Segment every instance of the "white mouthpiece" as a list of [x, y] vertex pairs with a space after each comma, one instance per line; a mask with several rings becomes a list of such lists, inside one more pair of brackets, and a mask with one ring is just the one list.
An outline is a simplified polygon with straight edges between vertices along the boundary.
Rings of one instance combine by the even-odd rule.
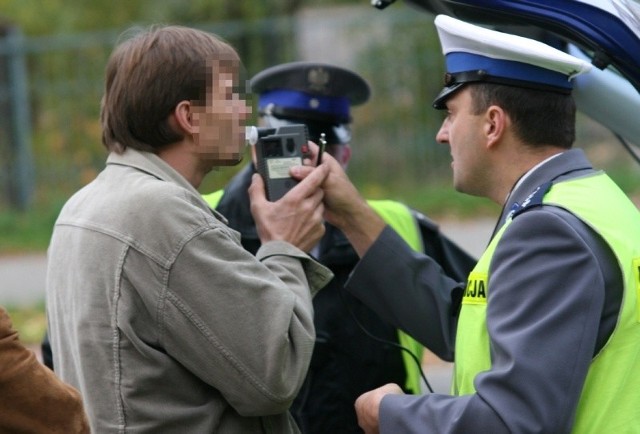
[[258, 129], [254, 126], [247, 126], [245, 129], [245, 136], [247, 143], [247, 145], [253, 146], [257, 143], [258, 139]]

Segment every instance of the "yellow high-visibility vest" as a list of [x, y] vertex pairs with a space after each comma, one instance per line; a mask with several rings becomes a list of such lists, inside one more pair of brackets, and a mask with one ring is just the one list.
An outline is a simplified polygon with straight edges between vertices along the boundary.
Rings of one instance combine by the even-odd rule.
[[[600, 171], [594, 175], [555, 183], [544, 197], [542, 203], [561, 207], [570, 211], [602, 236], [614, 253], [623, 274], [624, 294], [617, 324], [607, 343], [592, 360], [579, 402], [572, 432], [582, 434], [592, 433], [596, 434], [640, 432], [640, 376], [637, 371], [640, 366], [640, 212], [610, 178]], [[452, 391], [456, 395], [470, 394], [475, 392], [473, 381], [476, 375], [491, 368], [489, 341], [486, 323], [487, 301], [491, 289], [489, 271], [491, 259], [506, 227], [512, 222], [509, 218], [492, 240], [469, 277], [460, 313], [456, 339], [456, 353]]]

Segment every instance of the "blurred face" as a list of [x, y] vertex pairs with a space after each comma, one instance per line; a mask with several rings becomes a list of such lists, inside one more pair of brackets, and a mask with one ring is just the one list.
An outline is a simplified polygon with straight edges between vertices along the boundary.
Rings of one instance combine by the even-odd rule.
[[482, 196], [485, 191], [484, 185], [487, 181], [486, 171], [488, 167], [485, 163], [486, 156], [483, 138], [484, 114], [477, 115], [471, 114], [472, 102], [468, 87], [455, 92], [446, 102], [447, 110], [447, 115], [436, 137], [437, 142], [449, 145], [452, 157], [453, 181], [454, 188], [458, 191], [473, 195]]
[[246, 96], [238, 92], [237, 64], [236, 67], [214, 66], [213, 82], [210, 90], [207, 91], [205, 106], [193, 105], [193, 122], [197, 130], [194, 134], [194, 139], [197, 146], [197, 152], [201, 153], [204, 160], [211, 162], [212, 166], [229, 166], [238, 164], [242, 159], [245, 148], [244, 127], [251, 110], [246, 101]]

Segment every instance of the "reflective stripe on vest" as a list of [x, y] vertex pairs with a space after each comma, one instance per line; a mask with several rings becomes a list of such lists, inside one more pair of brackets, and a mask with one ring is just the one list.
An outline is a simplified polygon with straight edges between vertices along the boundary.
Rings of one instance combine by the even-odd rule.
[[[543, 203], [560, 207], [568, 210], [602, 236], [615, 254], [624, 278], [624, 295], [616, 327], [606, 344], [592, 360], [579, 402], [572, 433], [606, 433], [637, 432], [640, 426], [640, 376], [637, 371], [640, 364], [640, 212], [619, 188], [603, 172], [589, 176], [556, 183], [544, 197]], [[490, 288], [489, 266], [496, 247], [507, 226], [512, 222], [509, 218], [495, 236], [470, 275], [462, 304], [456, 339], [456, 358], [453, 387], [453, 393], [459, 395], [475, 393], [473, 382], [476, 375], [491, 368], [489, 341], [486, 324], [486, 311]], [[610, 215], [615, 209], [615, 216]]]

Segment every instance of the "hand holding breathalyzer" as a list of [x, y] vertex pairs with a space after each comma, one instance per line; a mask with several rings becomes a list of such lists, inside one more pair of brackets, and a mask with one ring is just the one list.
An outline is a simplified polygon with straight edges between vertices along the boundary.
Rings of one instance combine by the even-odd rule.
[[[299, 182], [291, 177], [289, 173], [291, 167], [302, 165], [304, 160], [311, 158], [312, 154], [309, 147], [307, 127], [303, 124], [294, 124], [271, 128], [246, 127], [246, 137], [249, 144], [255, 147], [256, 165], [258, 172], [263, 178], [266, 188], [266, 195], [269, 201], [277, 201]], [[323, 147], [321, 147], [321, 151], [318, 155], [316, 166], [321, 160], [321, 154]]]
[[317, 243], [324, 234], [325, 230], [323, 215], [325, 210], [322, 202], [323, 191], [320, 187], [325, 180], [329, 171], [326, 164], [316, 168], [279, 200], [272, 202], [267, 199], [265, 193], [266, 188], [262, 176], [254, 173], [251, 185], [248, 190], [250, 201], [250, 210], [255, 222], [258, 235], [262, 244], [271, 241], [285, 241], [306, 252], [310, 251]]

